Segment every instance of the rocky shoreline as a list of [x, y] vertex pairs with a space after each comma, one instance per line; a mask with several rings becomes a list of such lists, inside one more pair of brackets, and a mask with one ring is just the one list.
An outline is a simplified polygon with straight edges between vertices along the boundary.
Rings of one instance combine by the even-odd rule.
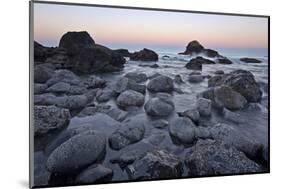
[[[188, 44], [183, 54], [196, 56], [181, 66], [186, 70], [187, 81], [177, 74], [174, 78], [158, 73], [151, 75], [139, 72], [121, 72], [130, 63], [126, 60], [146, 62], [150, 69], [158, 69], [157, 62], [160, 58], [158, 54], [151, 50], [145, 48], [140, 51], [132, 53], [125, 49], [112, 50], [95, 42], [87, 32], [68, 32], [62, 36], [58, 47], [54, 48], [45, 47], [34, 41], [34, 107], [35, 165], [35, 185], [43, 186], [50, 185], [54, 186], [78, 184], [103, 183], [113, 181], [140, 180], [249, 173], [268, 172], [268, 145], [266, 140], [250, 137], [251, 131], [257, 129], [249, 122], [249, 128], [244, 129], [249, 132], [242, 131], [247, 124], [243, 119], [253, 112], [258, 116], [268, 116], [266, 112], [262, 112], [259, 108], [265, 93], [260, 84], [250, 71], [239, 69], [229, 72], [218, 70], [212, 75], [203, 75], [201, 72], [205, 65], [228, 64], [234, 64], [229, 58], [220, 55], [217, 51], [205, 48], [197, 41], [193, 41]], [[177, 109], [175, 102], [178, 94], [189, 97], [181, 85], [188, 83], [196, 85], [201, 83], [206, 80], [208, 84], [205, 90], [197, 94], [194, 104], [182, 111]], [[105, 73], [118, 75], [117, 79], [109, 80], [101, 75]], [[261, 61], [244, 57], [241, 61], [254, 64]], [[263, 135], [268, 133], [266, 124], [262, 131]], [[203, 54], [211, 59], [202, 57]], [[169, 55], [165, 59], [169, 60]]]

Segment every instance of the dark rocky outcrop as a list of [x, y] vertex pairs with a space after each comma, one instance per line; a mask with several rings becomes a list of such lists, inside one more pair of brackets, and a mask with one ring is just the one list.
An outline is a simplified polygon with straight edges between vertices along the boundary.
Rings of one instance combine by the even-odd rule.
[[192, 176], [201, 176], [231, 174], [247, 173], [256, 172], [262, 171], [261, 167], [256, 163], [247, 158], [243, 153], [239, 151], [235, 148], [222, 142], [220, 142], [208, 139], [209, 140], [199, 140], [196, 145], [192, 147], [190, 155], [188, 153], [186, 163], [189, 168], [189, 174]]
[[169, 77], [161, 75], [159, 76], [158, 76], [150, 80], [147, 86], [147, 89], [152, 92], [172, 92], [174, 88], [173, 80]]
[[256, 102], [260, 101], [262, 96], [262, 92], [260, 88], [260, 86], [256, 81], [254, 76], [251, 72], [244, 70], [236, 70], [229, 73], [230, 74], [218, 75], [213, 77], [209, 79], [208, 84], [209, 87], [219, 86], [222, 85], [226, 85], [230, 87], [235, 91], [239, 93], [244, 96], [247, 100], [249, 102]]
[[222, 58], [218, 58], [217, 60], [219, 64], [232, 64], [232, 61], [225, 57], [220, 57]]
[[215, 64], [215, 62], [211, 60], [207, 59], [204, 58], [199, 56], [199, 57], [194, 58], [189, 61], [185, 66], [187, 69], [196, 70], [202, 70], [202, 65], [205, 64]]
[[130, 179], [137, 180], [157, 179], [178, 178], [182, 175], [183, 171], [183, 164], [178, 157], [163, 150], [154, 150], [156, 151], [147, 152], [143, 157], [136, 160], [135, 160], [133, 164], [129, 165], [126, 169], [127, 172]]
[[197, 41], [196, 40], [189, 42], [189, 44], [187, 46], [185, 51], [181, 53], [178, 54], [189, 55], [194, 55], [202, 53], [203, 54], [207, 56], [208, 57], [215, 58], [213, 57], [218, 57], [222, 56], [216, 51], [211, 49], [206, 49]]
[[34, 135], [37, 136], [41, 136], [49, 132], [59, 129], [61, 129], [68, 125], [70, 118], [70, 113], [68, 109], [60, 108], [59, 108], [55, 106], [34, 106]]
[[246, 58], [240, 58], [240, 61], [247, 63], [260, 63], [263, 62], [259, 60], [254, 58], [250, 58], [244, 57]]
[[143, 50], [136, 52], [132, 53], [130, 57], [130, 60], [139, 61], [158, 61], [158, 54], [153, 51], [149, 49], [144, 48]]
[[106, 150], [106, 139], [104, 135], [95, 131], [88, 131], [77, 135], [71, 138], [62, 144], [53, 151], [47, 160], [46, 166], [49, 171], [53, 173], [58, 173], [67, 175], [71, 174], [75, 174], [90, 165], [98, 161], [103, 157]]
[[124, 57], [130, 57], [131, 53], [126, 49], [117, 49], [113, 51], [118, 54], [119, 54]]

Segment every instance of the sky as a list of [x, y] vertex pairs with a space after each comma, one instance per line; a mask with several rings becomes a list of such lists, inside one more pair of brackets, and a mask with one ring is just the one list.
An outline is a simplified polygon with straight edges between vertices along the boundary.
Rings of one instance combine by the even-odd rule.
[[183, 51], [188, 43], [193, 40], [197, 40], [206, 48], [220, 49], [224, 48], [235, 49], [266, 49], [268, 46], [268, 23], [267, 18], [257, 17], [236, 16], [175, 12], [169, 12], [145, 10], [138, 10], [114, 8], [108, 8], [81, 6], [50, 4], [34, 3], [34, 39], [45, 46], [58, 46], [61, 36], [68, 31], [87, 31], [92, 37], [96, 43], [101, 44], [114, 49], [121, 48], [126, 48], [130, 50], [139, 50], [145, 47], [161, 51]]

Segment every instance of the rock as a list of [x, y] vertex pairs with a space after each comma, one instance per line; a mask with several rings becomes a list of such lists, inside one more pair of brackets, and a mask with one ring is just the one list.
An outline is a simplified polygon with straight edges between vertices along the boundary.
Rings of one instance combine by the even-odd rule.
[[263, 145], [255, 140], [254, 138], [250, 138], [236, 129], [230, 125], [224, 124], [217, 124], [212, 127], [209, 130], [213, 139], [218, 141], [222, 141], [227, 144], [233, 146], [234, 146], [239, 150], [243, 152], [250, 158], [254, 160], [258, 158], [263, 147]]
[[262, 92], [260, 88], [260, 86], [256, 81], [254, 76], [251, 72], [244, 70], [236, 70], [227, 74], [216, 76], [213, 77], [209, 79], [208, 84], [209, 87], [224, 85], [226, 85], [230, 87], [235, 91], [239, 93], [245, 97], [248, 102], [258, 102], [260, 101], [262, 96]]
[[184, 82], [181, 77], [180, 75], [176, 75], [174, 79], [175, 83], [179, 84], [184, 83]]
[[189, 43], [186, 48], [185, 52], [179, 54], [181, 54], [190, 55], [195, 53], [196, 54], [201, 53], [204, 49], [204, 47], [197, 41], [196, 40], [189, 42]]
[[170, 96], [165, 94], [163, 96], [159, 95], [156, 97], [149, 99], [146, 103], [144, 107], [145, 110], [148, 115], [153, 116], [167, 116], [171, 114], [173, 112], [174, 108], [174, 104], [170, 98]]
[[93, 89], [97, 88], [101, 88], [105, 87], [106, 83], [107, 82], [103, 79], [97, 76], [92, 75], [86, 79], [84, 83], [87, 87], [88, 88]]
[[195, 70], [202, 70], [202, 65], [205, 64], [215, 64], [215, 62], [211, 60], [203, 58], [203, 57], [198, 56], [198, 57], [192, 59], [184, 66], [188, 69]]
[[214, 74], [219, 75], [223, 75], [224, 73], [224, 71], [222, 70], [218, 70], [214, 72]]
[[230, 111], [224, 108], [223, 111], [223, 115], [225, 119], [232, 122], [237, 124], [244, 123], [245, 121], [245, 120], [241, 118], [241, 116], [237, 113]]
[[108, 88], [103, 88], [105, 89], [99, 89], [96, 94], [96, 100], [99, 102], [106, 102], [110, 100], [112, 98], [116, 96], [116, 94], [112, 89]]
[[78, 109], [82, 108], [86, 106], [88, 100], [86, 96], [84, 95], [80, 95], [64, 96], [60, 96], [58, 97], [51, 94], [45, 93], [46, 94], [36, 95], [34, 97], [34, 103], [37, 105], [55, 105], [59, 107], [66, 108], [70, 110]]
[[46, 54], [47, 48], [38, 43], [39, 42], [34, 41], [34, 61], [36, 62], [40, 61], [38, 62], [44, 62], [46, 59], [47, 54], [46, 56]]
[[179, 116], [183, 117], [187, 117], [191, 119], [194, 123], [198, 123], [199, 119], [200, 119], [200, 115], [198, 110], [196, 109], [190, 109], [183, 112], [181, 112], [180, 111]]
[[114, 86], [114, 91], [117, 93], [121, 93], [127, 90], [133, 90], [143, 94], [145, 94], [146, 90], [146, 86], [144, 85], [139, 84], [137, 83], [133, 80], [129, 79], [126, 77], [122, 77], [120, 78], [119, 78], [116, 82]]
[[57, 83], [56, 83], [51, 86], [46, 90], [47, 92], [56, 93], [68, 93], [70, 91], [71, 85], [67, 83], [63, 82], [59, 82]]
[[81, 82], [79, 77], [72, 72], [68, 70], [64, 69], [60, 70], [57, 70], [53, 76], [47, 81], [48, 86], [51, 86], [57, 83], [62, 82], [74, 85], [78, 85]]
[[181, 117], [172, 121], [169, 127], [169, 132], [171, 137], [176, 144], [191, 144], [194, 142], [195, 138], [195, 127], [196, 127], [192, 121], [189, 118], [185, 117]]
[[144, 103], [144, 97], [141, 93], [131, 90], [127, 90], [123, 92], [118, 96], [118, 97], [116, 102], [118, 106], [125, 108], [129, 106], [142, 106]]
[[68, 109], [59, 108], [54, 106], [34, 106], [34, 135], [37, 136], [41, 136], [51, 131], [52, 131], [64, 128], [63, 127], [67, 126], [71, 117]]
[[110, 169], [100, 164], [94, 164], [81, 172], [76, 178], [76, 179], [75, 183], [80, 184], [88, 184], [99, 183], [103, 183], [107, 182], [111, 180], [113, 176], [113, 170]]
[[207, 54], [205, 55], [212, 58], [217, 57], [219, 57], [220, 56], [218, 52], [214, 50], [210, 49], [204, 49], [203, 53]]
[[130, 57], [131, 53], [127, 50], [129, 49], [117, 49], [115, 50], [114, 51], [114, 52], [119, 54], [124, 57]]
[[191, 83], [199, 83], [204, 81], [204, 77], [201, 75], [191, 75], [188, 77], [188, 81]]
[[212, 107], [211, 100], [203, 98], [199, 98], [197, 101], [197, 108], [200, 114], [200, 116], [210, 116], [211, 114], [211, 109]]
[[148, 79], [146, 74], [142, 73], [134, 72], [130, 72], [128, 73], [123, 77], [125, 77], [129, 79], [133, 80], [138, 83], [144, 82]]
[[67, 175], [71, 174], [75, 174], [86, 167], [98, 161], [103, 157], [106, 150], [106, 139], [104, 135], [95, 131], [89, 131], [82, 133], [75, 136], [63, 143], [53, 151], [47, 160], [46, 166], [49, 171], [53, 173], [58, 173]]
[[254, 58], [240, 58], [240, 61], [247, 63], [260, 63], [263, 62], [259, 60]]
[[141, 140], [144, 136], [145, 128], [143, 124], [143, 123], [136, 121], [133, 120], [126, 123], [122, 127], [117, 129], [109, 138], [109, 144], [111, 148], [115, 150], [119, 150], [129, 145], [137, 142]]
[[232, 64], [232, 60], [231, 62], [228, 58], [225, 57], [221, 57], [223, 58], [218, 58], [217, 60], [219, 64]]
[[247, 100], [239, 93], [231, 89], [230, 87], [226, 86], [222, 85], [224, 86], [216, 87], [214, 89], [214, 101], [217, 107], [224, 107], [230, 110], [239, 110], [243, 108], [247, 103]]
[[34, 68], [34, 82], [37, 83], [44, 83], [48, 81], [53, 75], [54, 74], [54, 70], [51, 68], [47, 66], [43, 65], [36, 65]]
[[188, 75], [190, 76], [197, 75], [201, 75], [201, 72], [197, 71], [193, 71]]
[[196, 145], [192, 147], [191, 154], [187, 158], [186, 163], [189, 168], [189, 172], [190, 176], [204, 176], [219, 175], [234, 174], [249, 173], [260, 172], [261, 170], [260, 166], [256, 163], [247, 158], [243, 153], [239, 151], [235, 148], [229, 145], [219, 142], [212, 140], [199, 140]]
[[159, 75], [161, 76], [158, 76], [150, 80], [147, 86], [147, 89], [151, 92], [172, 92], [174, 88], [173, 81], [170, 77]]
[[40, 94], [45, 93], [45, 92], [48, 87], [46, 84], [34, 83], [34, 94]]
[[89, 34], [85, 31], [80, 31], [82, 32], [68, 32], [64, 34], [61, 38], [59, 43], [59, 47], [62, 48], [66, 49], [69, 55], [72, 56], [78, 54], [81, 50], [82, 49], [86, 47], [93, 47], [95, 46], [95, 42], [94, 41]]
[[166, 128], [169, 124], [169, 122], [163, 119], [160, 119], [152, 121], [152, 125], [156, 128], [161, 129]]
[[142, 158], [138, 159], [132, 164], [127, 167], [126, 170], [130, 179], [137, 180], [157, 179], [172, 178], [180, 178], [183, 172], [183, 165], [179, 158], [174, 155], [162, 150], [156, 150], [151, 152], [147, 152]]
[[211, 134], [209, 130], [208, 131], [208, 127], [201, 126], [197, 126], [195, 129], [194, 127], [195, 131], [195, 138], [198, 139], [209, 139], [211, 138]]
[[138, 52], [135, 52], [131, 54], [130, 59], [130, 60], [139, 61], [158, 61], [158, 53], [157, 55], [154, 51], [144, 48], [144, 49]]

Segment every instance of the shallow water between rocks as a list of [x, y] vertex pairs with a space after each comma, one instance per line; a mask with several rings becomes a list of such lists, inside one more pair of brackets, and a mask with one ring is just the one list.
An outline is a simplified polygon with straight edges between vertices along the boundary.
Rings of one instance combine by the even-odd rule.
[[[204, 119], [205, 126], [210, 126], [219, 123], [226, 123], [231, 125], [241, 133], [250, 138], [257, 140], [265, 146], [268, 146], [268, 95], [267, 91], [268, 81], [268, 61], [266, 57], [257, 57], [263, 63], [255, 64], [243, 63], [237, 58], [227, 57], [234, 63], [229, 65], [218, 64], [208, 65], [203, 65], [202, 75], [208, 75], [213, 76], [215, 71], [222, 70], [227, 73], [237, 69], [242, 69], [247, 70], [254, 74], [256, 80], [260, 85], [263, 92], [262, 102], [258, 103], [252, 104], [242, 110], [237, 112], [240, 116], [238, 121], [225, 120], [218, 112], [212, 110], [212, 117]], [[106, 80], [108, 83], [112, 83], [119, 77], [131, 72], [145, 73], [149, 77], [156, 73], [162, 74], [173, 78], [179, 74], [185, 83], [175, 84], [175, 88], [180, 88], [183, 92], [183, 94], [173, 91], [172, 95], [172, 99], [175, 105], [175, 112], [168, 117], [164, 117], [163, 119], [170, 121], [178, 117], [177, 112], [182, 112], [185, 110], [194, 108], [196, 105], [196, 98], [199, 93], [207, 89], [208, 85], [208, 79], [204, 79], [202, 83], [192, 83], [188, 82], [188, 77], [192, 70], [188, 70], [183, 66], [193, 57], [182, 55], [178, 55], [170, 53], [159, 53], [159, 61], [155, 62], [148, 62], [132, 61], [128, 60], [123, 70], [119, 72], [99, 74], [95, 74]], [[122, 170], [117, 164], [113, 164], [109, 161], [114, 157], [118, 157], [125, 151], [136, 148], [141, 151], [146, 150], [149, 137], [153, 135], [158, 136], [157, 147], [168, 151], [176, 155], [183, 161], [190, 146], [175, 145], [171, 139], [167, 128], [157, 129], [148, 122], [153, 119], [145, 113], [143, 105], [142, 107], [128, 110], [129, 114], [123, 122], [133, 117], [137, 120], [148, 123], [146, 125], [144, 139], [137, 143], [128, 146], [118, 151], [111, 149], [107, 143], [106, 155], [103, 164], [114, 171], [112, 181], [124, 181], [129, 179], [125, 170]], [[41, 185], [47, 184], [49, 175], [42, 164], [47, 160], [41, 152], [45, 145], [51, 142], [56, 137], [52, 137], [41, 143], [43, 148], [37, 149], [35, 156], [35, 171], [42, 177]], [[75, 127], [75, 124], [80, 123], [80, 118], [73, 117], [70, 122], [68, 127]], [[154, 95], [146, 90], [145, 102]], [[113, 99], [103, 104], [108, 104], [112, 106], [117, 106]], [[114, 131], [111, 129], [103, 129], [103, 132], [109, 134]], [[159, 68], [152, 68], [148, 65], [158, 63]], [[184, 169], [183, 177], [188, 176], [188, 169]], [[163, 55], [168, 55], [170, 58], [163, 58]], [[61, 133], [69, 128], [65, 128]], [[83, 121], [86, 120], [84, 116]]]

